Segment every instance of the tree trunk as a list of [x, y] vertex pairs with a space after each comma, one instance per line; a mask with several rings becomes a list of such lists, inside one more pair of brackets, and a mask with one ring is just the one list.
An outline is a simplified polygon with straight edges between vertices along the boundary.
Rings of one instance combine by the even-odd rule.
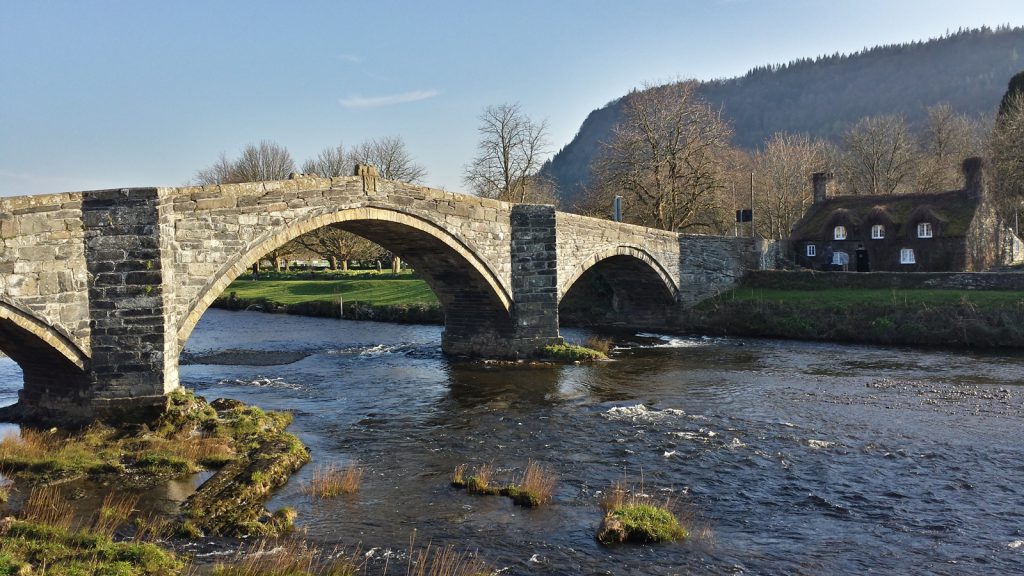
[[401, 260], [399, 257], [395, 256], [392, 261], [392, 273], [396, 275], [400, 273], [401, 269]]
[[329, 260], [329, 266], [330, 270], [334, 271], [338, 269], [338, 261], [337, 257], [332, 255]]
[[274, 264], [275, 272], [280, 273], [282, 270], [282, 259], [279, 257], [274, 257]]
[[346, 271], [346, 273], [349, 269], [349, 261], [346, 257], [345, 259], [342, 259], [342, 271]]

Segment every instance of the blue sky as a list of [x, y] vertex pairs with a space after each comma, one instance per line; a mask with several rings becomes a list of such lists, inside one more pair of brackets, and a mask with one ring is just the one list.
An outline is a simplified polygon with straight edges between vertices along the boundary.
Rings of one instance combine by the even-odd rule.
[[549, 120], [552, 153], [569, 142], [588, 113], [645, 82], [732, 77], [763, 64], [938, 36], [961, 27], [1024, 25], [1024, 0], [805, 0], [463, 1], [410, 2], [110, 1], [0, 0], [0, 195], [32, 194], [114, 187], [183, 185], [223, 151], [232, 156], [248, 143], [269, 139], [287, 147], [299, 163], [326, 147], [384, 136], [402, 136], [414, 158], [428, 169], [427, 184], [462, 192], [462, 170], [476, 150], [478, 115], [488, 104], [517, 103], [533, 118]]

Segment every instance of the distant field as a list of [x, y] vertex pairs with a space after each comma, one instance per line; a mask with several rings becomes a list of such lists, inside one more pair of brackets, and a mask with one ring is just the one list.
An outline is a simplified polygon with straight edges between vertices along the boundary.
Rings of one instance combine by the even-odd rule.
[[379, 306], [401, 304], [418, 304], [437, 305], [437, 298], [422, 279], [399, 279], [343, 279], [321, 280], [235, 280], [225, 292], [225, 296], [235, 291], [237, 297], [243, 299], [265, 299], [274, 303], [290, 305], [304, 302], [323, 301], [336, 301], [340, 295], [345, 303], [358, 302]]

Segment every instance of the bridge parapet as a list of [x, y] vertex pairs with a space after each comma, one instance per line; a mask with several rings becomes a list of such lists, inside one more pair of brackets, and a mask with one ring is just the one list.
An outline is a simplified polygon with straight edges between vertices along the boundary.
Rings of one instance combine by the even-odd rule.
[[86, 273], [81, 212], [82, 193], [59, 194], [0, 198], [0, 300], [34, 317], [68, 339], [79, 349], [88, 353], [90, 342]]

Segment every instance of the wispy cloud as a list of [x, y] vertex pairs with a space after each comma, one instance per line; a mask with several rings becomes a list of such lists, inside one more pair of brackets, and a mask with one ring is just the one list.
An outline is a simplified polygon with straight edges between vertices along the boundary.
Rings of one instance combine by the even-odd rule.
[[379, 96], [367, 97], [356, 95], [339, 99], [339, 103], [346, 108], [361, 108], [380, 107], [413, 102], [428, 99], [439, 95], [441, 91], [435, 90], [418, 90], [403, 93]]
[[341, 54], [336, 56], [337, 60], [353, 64], [360, 64], [363, 62], [363, 58], [353, 54]]

